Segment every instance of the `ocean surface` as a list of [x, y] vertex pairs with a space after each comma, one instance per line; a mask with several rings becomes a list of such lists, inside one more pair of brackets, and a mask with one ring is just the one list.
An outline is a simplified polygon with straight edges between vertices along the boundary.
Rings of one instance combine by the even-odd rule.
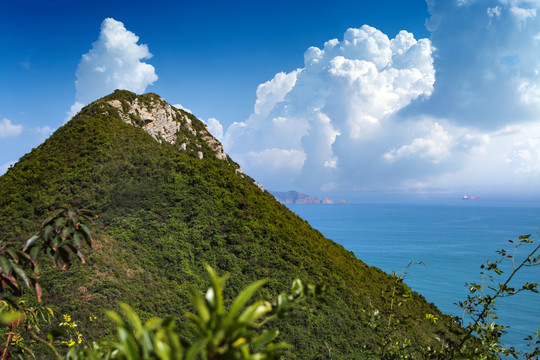
[[[530, 234], [536, 245], [540, 242], [540, 238], [534, 227], [540, 228], [540, 203], [529, 201], [462, 200], [458, 198], [444, 200], [404, 201], [379, 203], [375, 202], [355, 204], [332, 204], [287, 205], [290, 209], [307, 221], [324, 235], [354, 252], [359, 259], [388, 273], [394, 270], [398, 273], [412, 261], [423, 262], [426, 266], [418, 265], [410, 267], [405, 282], [413, 289], [438, 306], [443, 312], [461, 317], [463, 313], [455, 303], [465, 299], [468, 293], [466, 282], [481, 282], [480, 265], [501, 258], [495, 251], [503, 248], [510, 250], [512, 245], [507, 240], [517, 240], [519, 235]], [[527, 350], [523, 337], [533, 335], [540, 326], [540, 295], [526, 292], [498, 301], [497, 311], [499, 323], [510, 327], [502, 341], [521, 350]], [[526, 282], [540, 282], [540, 266], [521, 269], [517, 279], [509, 284], [515, 287]], [[529, 244], [518, 248], [518, 255], [522, 260], [534, 246]], [[494, 280], [501, 281], [512, 272], [509, 261], [501, 278]]]

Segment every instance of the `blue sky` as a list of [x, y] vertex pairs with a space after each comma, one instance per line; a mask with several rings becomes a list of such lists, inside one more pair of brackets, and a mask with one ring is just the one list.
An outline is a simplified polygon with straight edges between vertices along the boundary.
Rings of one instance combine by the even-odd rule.
[[319, 194], [366, 192], [424, 192], [479, 193], [502, 191], [509, 193], [539, 194], [540, 169], [540, 22], [536, 14], [540, 7], [539, 0], [353, 1], [271, 1], [191, 2], [186, 1], [116, 2], [22, 1], [0, 3], [0, 42], [3, 50], [0, 59], [0, 173], [65, 122], [73, 104], [89, 102], [110, 92], [110, 86], [121, 86], [137, 92], [156, 92], [171, 104], [183, 105], [208, 124], [212, 132], [224, 143], [226, 151], [251, 175], [267, 188], [278, 190], [296, 189]]

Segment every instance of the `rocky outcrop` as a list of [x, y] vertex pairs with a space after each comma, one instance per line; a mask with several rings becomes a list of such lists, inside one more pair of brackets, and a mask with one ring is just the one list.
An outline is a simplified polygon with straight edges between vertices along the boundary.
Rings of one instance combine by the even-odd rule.
[[[177, 146], [179, 150], [193, 153], [193, 155], [201, 159], [210, 153], [218, 159], [232, 163], [225, 152], [220, 142], [211, 135], [206, 126], [192, 115], [167, 103], [158, 95], [149, 93], [138, 97], [120, 96], [107, 101], [117, 112], [120, 118], [125, 122], [131, 125], [140, 127], [159, 142], [167, 142]], [[114, 93], [121, 96], [124, 91], [118, 91]]]

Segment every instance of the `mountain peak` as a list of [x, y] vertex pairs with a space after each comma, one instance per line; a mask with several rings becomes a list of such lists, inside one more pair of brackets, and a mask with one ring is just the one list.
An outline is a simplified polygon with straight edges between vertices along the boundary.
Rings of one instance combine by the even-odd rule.
[[191, 114], [183, 110], [173, 107], [156, 94], [150, 93], [139, 95], [126, 90], [117, 90], [111, 94], [91, 104], [108, 115], [116, 115], [127, 124], [143, 129], [157, 141], [161, 143], [166, 142], [176, 146], [179, 150], [191, 153], [200, 159], [211, 157], [233, 164], [240, 171], [239, 166], [232, 161], [224, 151], [221, 143], [211, 135], [206, 125]]

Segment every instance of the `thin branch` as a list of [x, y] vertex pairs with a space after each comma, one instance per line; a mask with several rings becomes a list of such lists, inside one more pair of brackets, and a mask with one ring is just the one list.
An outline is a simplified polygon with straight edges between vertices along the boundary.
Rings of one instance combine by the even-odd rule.
[[32, 331], [29, 331], [29, 332], [33, 338], [40, 342], [41, 342], [49, 347], [54, 353], [57, 357], [57, 359], [63, 360], [61, 359], [63, 359], [56, 349], [52, 344], [53, 343], [48, 342], [41, 338], [36, 334]]

